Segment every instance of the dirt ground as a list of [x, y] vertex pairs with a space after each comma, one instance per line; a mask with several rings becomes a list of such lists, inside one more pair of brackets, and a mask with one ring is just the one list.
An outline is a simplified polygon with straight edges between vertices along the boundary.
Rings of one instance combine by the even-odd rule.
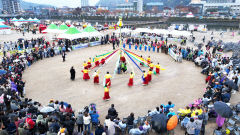
[[[152, 60], [155, 64], [159, 62], [162, 67], [167, 69], [165, 71], [161, 71], [161, 75], [153, 75], [153, 81], [147, 86], [141, 86], [141, 76], [142, 74], [130, 60], [130, 65], [128, 65], [128, 74], [114, 75], [113, 74], [118, 56], [116, 54], [105, 66], [100, 69], [100, 85], [94, 85], [92, 75], [94, 71], [90, 71], [91, 80], [87, 81], [82, 81], [82, 73], [81, 73], [83, 61], [85, 61], [90, 57], [108, 52], [112, 50], [112, 45], [102, 45], [104, 46], [99, 46], [82, 49], [67, 53], [66, 62], [62, 62], [61, 56], [57, 56], [52, 58], [49, 58], [39, 61], [26, 70], [23, 76], [24, 80], [26, 80], [26, 96], [40, 102], [44, 105], [47, 105], [50, 99], [65, 101], [71, 104], [76, 112], [80, 111], [85, 106], [96, 102], [98, 111], [99, 112], [102, 123], [111, 104], [115, 104], [116, 109], [119, 113], [119, 117], [122, 118], [127, 117], [131, 112], [135, 112], [135, 117], [146, 115], [147, 111], [163, 104], [167, 104], [168, 101], [172, 101], [176, 105], [174, 109], [175, 113], [179, 109], [191, 103], [196, 99], [202, 96], [206, 85], [204, 81], [205, 77], [204, 75], [200, 74], [201, 69], [195, 66], [192, 62], [184, 61], [180, 63], [175, 62], [171, 57], [162, 53], [158, 53], [139, 51], [132, 51], [144, 57], [151, 56]], [[104, 93], [104, 89], [102, 85], [103, 77], [108, 70], [113, 75], [112, 84], [110, 91], [111, 101], [103, 101], [102, 98]], [[129, 77], [129, 74], [132, 70], [132, 66], [136, 75], [134, 79], [134, 86], [130, 88], [127, 85]], [[72, 65], [76, 70], [76, 80], [71, 82], [69, 71]], [[206, 134], [212, 134], [213, 130], [216, 126], [213, 120], [206, 128]], [[10, 40], [22, 37], [18, 34], [14, 34], [14, 36], [4, 36], [1, 41], [10, 41]], [[210, 38], [210, 32], [204, 34], [200, 33], [195, 33], [198, 41], [202, 39], [203, 35], [205, 35], [207, 39]], [[237, 41], [239, 36], [233, 37], [232, 38], [229, 33], [223, 37], [228, 41]], [[239, 100], [239, 93], [232, 96], [231, 102], [236, 104]], [[180, 127], [176, 127], [175, 134], [180, 135], [184, 134]], [[221, 37], [216, 34], [216, 39], [221, 39]], [[189, 42], [188, 46], [193, 46]], [[31, 38], [30, 34], [26, 37]]]

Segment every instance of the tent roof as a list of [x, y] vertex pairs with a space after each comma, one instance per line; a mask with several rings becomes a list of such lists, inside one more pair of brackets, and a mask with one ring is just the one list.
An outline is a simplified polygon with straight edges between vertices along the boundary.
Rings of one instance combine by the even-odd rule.
[[97, 30], [91, 26], [87, 26], [83, 31], [84, 32], [96, 32]]
[[57, 27], [56, 25], [52, 23], [53, 24], [51, 24], [46, 28], [49, 29], [58, 29], [58, 25]]
[[70, 28], [66, 25], [64, 24], [63, 24], [61, 26], [60, 24], [59, 30], [66, 30]]
[[82, 33], [74, 27], [70, 27], [64, 34], [75, 34]]

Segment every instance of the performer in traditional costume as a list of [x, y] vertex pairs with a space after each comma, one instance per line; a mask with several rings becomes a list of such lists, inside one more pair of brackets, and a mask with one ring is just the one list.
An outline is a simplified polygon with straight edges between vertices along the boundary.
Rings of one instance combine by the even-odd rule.
[[135, 50], [139, 49], [138, 48], [138, 44], [136, 42], [135, 46]]
[[95, 71], [93, 75], [94, 79], [94, 84], [99, 84], [99, 72], [97, 71]]
[[152, 70], [150, 68], [147, 74], [148, 83], [149, 82], [151, 82], [152, 78]]
[[156, 66], [155, 64], [156, 70], [156, 74], [160, 74], [160, 66], [158, 62]]
[[148, 46], [148, 51], [151, 51], [151, 43], [149, 43]]
[[[144, 62], [142, 62], [144, 61], [140, 62], [140, 66], [144, 66]], [[142, 55], [140, 56], [141, 60], [143, 60]]]
[[133, 80], [134, 76], [133, 72], [131, 72], [128, 85], [129, 87], [133, 86]]
[[83, 74], [83, 80], [89, 80], [90, 78], [89, 74], [87, 73], [91, 71], [87, 69], [87, 68], [86, 66], [84, 70], [82, 70]]
[[129, 44], [129, 48], [131, 51], [131, 41]]
[[91, 68], [92, 64], [91, 66], [91, 59], [90, 57], [87, 63], [88, 65], [88, 69]]
[[144, 46], [144, 50], [147, 51], [147, 47], [148, 47], [146, 43]]
[[120, 60], [121, 62], [125, 63], [126, 59], [123, 55], [121, 55]]
[[140, 52], [142, 49], [142, 43], [140, 43], [139, 48]]
[[102, 58], [100, 64], [103, 64], [101, 65], [105, 64], [105, 60], [106, 59]]
[[88, 69], [88, 63], [87, 65], [86, 61], [84, 61], [83, 66], [84, 70], [85, 68]]
[[98, 67], [100, 63], [99, 60], [100, 59], [96, 57], [95, 60], [95, 66]]
[[103, 100], [110, 100], [109, 91], [109, 87], [107, 83], [104, 88], [104, 95]]
[[111, 79], [110, 78], [112, 77], [109, 73], [108, 71], [107, 74], [103, 77], [105, 77], [105, 85], [110, 86], [111, 86]]
[[151, 63], [151, 59], [150, 56], [148, 56], [147, 61], [148, 65], [149, 64]]
[[152, 61], [149, 65], [150, 69], [153, 70], [154, 66], [154, 65]]
[[143, 81], [143, 85], [148, 85], [148, 81], [147, 74], [144, 70], [143, 72], [143, 76], [142, 77]]

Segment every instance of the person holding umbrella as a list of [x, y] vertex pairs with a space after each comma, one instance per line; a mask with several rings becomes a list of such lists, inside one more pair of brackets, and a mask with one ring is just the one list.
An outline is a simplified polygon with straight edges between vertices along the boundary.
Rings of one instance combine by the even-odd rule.
[[72, 81], [76, 80], [75, 79], [75, 75], [76, 73], [74, 67], [72, 66], [70, 70], [71, 78]]
[[224, 123], [225, 119], [225, 118], [229, 118], [232, 117], [233, 113], [231, 108], [224, 102], [220, 101], [218, 101], [214, 103], [214, 108], [216, 112], [218, 115], [216, 121], [216, 122], [218, 126], [217, 130], [220, 130], [222, 127]]

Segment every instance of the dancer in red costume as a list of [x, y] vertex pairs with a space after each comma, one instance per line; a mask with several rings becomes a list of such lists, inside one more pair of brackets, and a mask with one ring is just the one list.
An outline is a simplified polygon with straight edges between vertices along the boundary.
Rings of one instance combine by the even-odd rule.
[[96, 70], [93, 76], [94, 78], [94, 84], [99, 84], [99, 72], [97, 71]]
[[151, 59], [150, 56], [148, 56], [147, 61], [148, 65], [149, 64], [151, 63]]
[[106, 84], [104, 88], [104, 95], [103, 100], [110, 100], [109, 91], [109, 86], [108, 85], [110, 84]]
[[152, 78], [152, 70], [150, 68], [147, 74], [148, 83], [149, 82], [151, 82]]
[[[140, 62], [140, 66], [144, 66], [144, 63], [142, 62]], [[142, 55], [140, 56], [141, 60], [143, 60]]]
[[124, 63], [125, 63], [126, 60], [124, 56], [122, 55], [121, 54], [120, 61]]
[[148, 81], [147, 74], [144, 70], [143, 72], [143, 76], [142, 77], [143, 81], [143, 85], [148, 85]]
[[134, 76], [133, 72], [131, 72], [128, 85], [129, 87], [133, 86], [133, 80]]
[[87, 63], [88, 69], [91, 68], [92, 64], [91, 66], [91, 59], [90, 57]]
[[95, 60], [95, 66], [98, 67], [100, 63], [99, 60], [100, 59], [96, 57]]
[[85, 68], [88, 69], [88, 63], [87, 65], [86, 61], [84, 61], [83, 66], [84, 70]]
[[160, 66], [158, 62], [156, 66], [155, 64], [156, 70], [156, 74], [160, 74]]
[[87, 73], [91, 70], [86, 69], [88, 68], [86, 66], [84, 70], [82, 70], [83, 74], [83, 80], [89, 80], [90, 78], [89, 74]]
[[109, 73], [108, 71], [107, 74], [105, 76], [105, 85], [109, 86], [110, 88], [111, 84], [111, 79], [110, 78], [112, 77]]
[[105, 59], [103, 58], [102, 57], [100, 64], [104, 65], [103, 64], [105, 63]]
[[154, 65], [152, 61], [149, 65], [150, 69], [153, 70], [154, 66]]

